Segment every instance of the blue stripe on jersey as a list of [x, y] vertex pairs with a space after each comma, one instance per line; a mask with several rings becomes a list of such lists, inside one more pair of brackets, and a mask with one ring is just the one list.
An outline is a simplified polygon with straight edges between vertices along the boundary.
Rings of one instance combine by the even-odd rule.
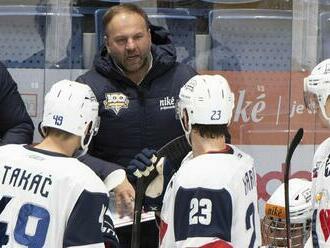
[[70, 215], [66, 229], [64, 234], [63, 243], [63, 247], [100, 243], [104, 241], [103, 234], [101, 230], [103, 227], [103, 223], [99, 223], [100, 215], [103, 216], [108, 206], [109, 200], [108, 196], [103, 193], [99, 193], [91, 192], [84, 190], [77, 201], [73, 210]]
[[217, 237], [220, 239], [227, 241], [231, 241], [232, 210], [232, 200], [229, 192], [224, 189], [218, 190], [203, 188], [195, 188], [187, 189], [180, 187], [177, 192], [175, 200], [174, 213], [174, 224], [175, 240], [178, 241], [185, 240], [191, 237]]

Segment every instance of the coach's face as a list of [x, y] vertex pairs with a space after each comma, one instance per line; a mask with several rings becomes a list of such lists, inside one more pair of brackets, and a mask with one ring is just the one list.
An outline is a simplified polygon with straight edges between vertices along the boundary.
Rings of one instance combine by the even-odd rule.
[[106, 44], [108, 52], [115, 61], [125, 72], [130, 73], [138, 72], [148, 66], [148, 57], [150, 53], [151, 45], [151, 38], [150, 31], [142, 17], [136, 13], [128, 12], [123, 12], [114, 16], [112, 20], [107, 25], [105, 30], [106, 34]]

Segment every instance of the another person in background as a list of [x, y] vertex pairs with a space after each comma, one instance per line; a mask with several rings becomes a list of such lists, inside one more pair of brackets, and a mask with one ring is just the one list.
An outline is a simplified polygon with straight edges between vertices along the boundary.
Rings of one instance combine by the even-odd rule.
[[104, 247], [104, 241], [110, 243], [112, 248], [118, 247], [118, 241], [113, 229], [110, 213], [107, 209], [109, 200], [107, 190], [102, 182], [93, 171], [71, 156], [80, 146], [85, 152], [92, 137], [98, 131], [98, 104], [92, 90], [86, 85], [66, 80], [62, 80], [54, 84], [46, 96], [41, 130], [45, 138], [41, 143], [35, 146], [21, 145], [6, 145], [0, 147], [0, 190], [2, 197], [0, 201], [0, 246], [11, 247], [23, 246], [28, 247], [46, 247], [50, 248], [67, 247]]
[[190, 79], [181, 89], [177, 106], [177, 112], [187, 139], [193, 150], [186, 156], [177, 172], [172, 177], [170, 182], [166, 185], [166, 177], [163, 172], [169, 170], [170, 164], [166, 163], [166, 159], [160, 159], [158, 163], [154, 164], [154, 154], [149, 155], [143, 152], [132, 161], [128, 170], [137, 177], [148, 176], [149, 172], [156, 168], [159, 174], [149, 186], [146, 192], [146, 197], [155, 199], [164, 195], [161, 211], [160, 235], [160, 247], [211, 247], [215, 248], [244, 247], [257, 247], [261, 244], [260, 225], [258, 210], [256, 175], [253, 158], [241, 151], [236, 147], [225, 142], [234, 106], [234, 95], [231, 91], [226, 79], [219, 75], [197, 75]]
[[0, 145], [7, 144], [28, 144], [32, 143], [34, 127], [33, 123], [30, 117], [27, 112], [26, 108], [22, 99], [17, 89], [17, 85], [13, 79], [4, 65], [0, 62]]
[[[188, 66], [176, 62], [176, 51], [167, 31], [159, 27], [151, 26], [145, 13], [142, 9], [132, 4], [122, 4], [110, 8], [104, 16], [103, 20], [105, 31], [105, 46], [94, 62], [94, 68], [78, 78], [77, 81], [88, 84], [94, 92], [100, 105], [100, 112], [101, 121], [99, 133], [93, 140], [90, 150], [90, 154], [105, 160], [117, 163], [126, 167], [136, 154], [146, 147], [156, 150], [172, 139], [183, 134], [179, 121], [175, 118], [175, 101], [183, 84], [197, 73]], [[118, 207], [122, 203], [128, 207], [132, 207], [131, 203], [134, 198], [134, 189], [127, 180], [115, 189], [116, 203]], [[141, 246], [145, 248], [158, 246], [157, 236], [158, 232], [154, 224], [143, 224], [143, 229], [150, 234], [142, 240]], [[123, 247], [129, 247], [131, 227], [120, 229], [118, 233]]]
[[[307, 248], [312, 248], [312, 245], [310, 237], [312, 222], [311, 182], [307, 180], [294, 178], [289, 180], [290, 224], [291, 242], [291, 247]], [[287, 231], [284, 194], [284, 182], [276, 189], [265, 205], [265, 216], [262, 221], [261, 225], [263, 245], [266, 247], [287, 247]]]
[[[330, 172], [329, 168], [330, 150], [330, 138], [326, 138], [319, 146], [314, 154], [312, 174], [312, 194], [313, 214], [312, 223], [313, 245], [315, 247], [326, 247], [330, 246], [330, 241], [329, 237], [330, 229], [330, 223], [328, 219], [330, 204], [330, 194], [329, 196], [330, 188], [330, 177], [329, 179]], [[324, 126], [330, 128], [330, 58], [320, 63], [314, 68], [309, 76], [304, 79], [304, 94], [305, 104], [308, 109], [312, 111], [318, 112], [321, 121]]]

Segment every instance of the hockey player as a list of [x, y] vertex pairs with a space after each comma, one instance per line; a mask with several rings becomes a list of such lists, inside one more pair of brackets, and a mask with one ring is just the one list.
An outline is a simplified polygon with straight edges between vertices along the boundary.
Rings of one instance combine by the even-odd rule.
[[[174, 174], [166, 188], [161, 211], [160, 238], [160, 247], [207, 247], [211, 248], [244, 247], [257, 247], [261, 244], [259, 216], [257, 209], [257, 199], [256, 176], [253, 159], [236, 147], [225, 143], [225, 135], [228, 131], [228, 127], [230, 123], [234, 106], [234, 95], [231, 91], [226, 79], [219, 75], [197, 75], [192, 78], [181, 88], [177, 107], [177, 111], [188, 141], [192, 146], [192, 152], [187, 155], [178, 171]], [[166, 187], [163, 172], [167, 170], [168, 163], [164, 163], [165, 159], [160, 159], [156, 165], [151, 162], [155, 158], [145, 150], [130, 163], [129, 169], [136, 177], [147, 176], [150, 171], [157, 167], [159, 174], [147, 189], [146, 197], [157, 198]]]
[[[329, 237], [330, 231], [330, 223], [329, 219], [330, 205], [329, 199], [330, 183], [329, 175], [330, 175], [329, 165], [330, 157], [330, 138], [328, 138], [320, 144], [316, 151], [313, 159], [312, 182], [312, 196], [313, 214], [312, 223], [313, 243], [314, 247], [330, 247], [330, 241]], [[304, 96], [306, 107], [312, 111], [317, 111], [322, 122], [326, 127], [330, 127], [330, 58], [320, 63], [312, 70], [311, 75], [305, 78], [304, 83]]]
[[71, 158], [75, 150], [81, 147], [86, 151], [92, 136], [98, 131], [98, 105], [95, 96], [89, 86], [66, 80], [62, 80], [52, 86], [45, 98], [44, 113], [41, 128], [45, 138], [41, 143], [35, 146], [21, 145], [7, 145], [0, 147], [0, 247], [45, 247], [49, 248], [70, 247], [104, 247], [104, 239], [111, 243], [113, 247], [117, 247], [118, 243], [112, 229], [112, 222], [107, 208], [109, 199], [105, 186], [92, 170], [74, 158]]
[[[290, 222], [291, 240], [291, 247], [299, 247], [312, 248], [311, 241], [310, 239], [310, 244], [306, 244], [311, 232], [311, 219], [312, 215], [311, 194], [311, 182], [303, 179], [294, 178], [289, 181]], [[265, 205], [265, 216], [262, 221], [262, 227], [261, 225], [263, 244], [267, 247], [287, 247], [285, 210], [284, 189], [284, 184], [281, 184], [274, 192]]]

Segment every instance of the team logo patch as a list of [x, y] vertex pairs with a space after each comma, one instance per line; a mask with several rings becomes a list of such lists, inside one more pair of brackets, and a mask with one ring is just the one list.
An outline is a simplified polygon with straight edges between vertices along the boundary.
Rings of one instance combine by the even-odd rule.
[[115, 92], [113, 93], [106, 93], [105, 95], [106, 99], [103, 101], [105, 109], [110, 109], [114, 111], [117, 116], [118, 114], [121, 109], [128, 108], [129, 101], [127, 97], [127, 96], [120, 92]]

